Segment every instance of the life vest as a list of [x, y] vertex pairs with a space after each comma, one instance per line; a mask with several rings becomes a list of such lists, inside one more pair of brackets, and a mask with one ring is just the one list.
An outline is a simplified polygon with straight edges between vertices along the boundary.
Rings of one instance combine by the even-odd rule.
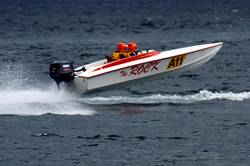
[[138, 51], [132, 52], [134, 51], [126, 51], [125, 53], [124, 51], [124, 56], [127, 57], [136, 56], [138, 53]]
[[132, 52], [130, 51], [125, 51], [123, 54], [124, 58], [126, 58], [130, 57]]
[[116, 51], [112, 53], [111, 58], [113, 61], [117, 60], [121, 58], [121, 54], [123, 54], [119, 51]]

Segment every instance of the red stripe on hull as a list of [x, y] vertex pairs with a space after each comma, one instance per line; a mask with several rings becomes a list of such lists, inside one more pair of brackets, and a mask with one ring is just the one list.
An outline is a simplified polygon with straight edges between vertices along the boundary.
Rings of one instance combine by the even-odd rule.
[[98, 71], [99, 70], [104, 69], [115, 66], [126, 63], [141, 59], [147, 58], [152, 56], [160, 54], [161, 53], [157, 51], [153, 51], [151, 52], [142, 54], [136, 55], [138, 56], [133, 56], [128, 58], [120, 59], [113, 62], [111, 62], [105, 65], [94, 70], [94, 71]]

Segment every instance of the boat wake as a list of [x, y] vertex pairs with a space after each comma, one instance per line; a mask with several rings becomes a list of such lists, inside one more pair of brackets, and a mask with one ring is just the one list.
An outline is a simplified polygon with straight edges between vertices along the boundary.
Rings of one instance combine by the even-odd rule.
[[[36, 80], [33, 84], [29, 82], [35, 80], [30, 78], [31, 77], [21, 65], [7, 64], [9, 65], [3, 65], [5, 70], [0, 70], [0, 77], [2, 78], [0, 81], [0, 115], [41, 115], [50, 113], [53, 114], [78, 115], [92, 115], [96, 113], [85, 104], [80, 103], [76, 100], [78, 96], [63, 90], [58, 91], [56, 85], [48, 83], [49, 84], [43, 84]], [[10, 71], [7, 74], [6, 71]], [[14, 70], [16, 72], [10, 72]]]
[[219, 100], [242, 101], [246, 99], [250, 99], [250, 92], [243, 92], [239, 93], [229, 92], [213, 92], [206, 90], [201, 90], [201, 91], [195, 94], [185, 95], [166, 95], [158, 94], [147, 96], [132, 97], [128, 96], [121, 96], [101, 97], [81, 98], [80, 101], [86, 104], [97, 105], [107, 105], [126, 104], [164, 104], [168, 103], [181, 104], [185, 104], [196, 103], [204, 101]]
[[53, 114], [78, 115], [92, 115], [96, 112], [89, 108], [85, 105], [76, 101], [76, 97], [64, 91], [52, 90], [52, 87], [51, 90], [34, 89], [20, 90], [4, 90], [0, 91], [1, 94], [0, 99], [0, 114], [29, 115], [41, 115], [49, 113]]

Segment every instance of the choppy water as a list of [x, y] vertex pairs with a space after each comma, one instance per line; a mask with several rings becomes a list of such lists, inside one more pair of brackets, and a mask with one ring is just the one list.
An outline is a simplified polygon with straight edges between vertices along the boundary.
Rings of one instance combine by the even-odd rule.
[[[250, 18], [248, 1], [199, 1], [194, 0], [182, 1], [154, 1], [133, 2], [132, 6], [120, 4], [111, 0], [106, 2], [92, 1], [51, 1], [40, 3], [31, 0], [26, 2], [8, 1], [0, 1], [0, 133], [0, 165], [133, 165], [248, 165], [250, 152], [249, 142], [250, 106], [249, 47], [250, 41], [249, 28]], [[121, 41], [137, 41], [142, 49], [151, 49], [162, 50], [212, 42], [223, 41], [224, 45], [221, 51], [208, 63], [196, 70], [138, 85], [131, 87], [125, 87], [118, 90], [79, 95], [65, 90], [57, 90], [55, 83], [49, 79], [48, 70], [49, 64], [55, 60], [74, 60], [75, 66], [97, 60], [114, 51], [116, 42]]]

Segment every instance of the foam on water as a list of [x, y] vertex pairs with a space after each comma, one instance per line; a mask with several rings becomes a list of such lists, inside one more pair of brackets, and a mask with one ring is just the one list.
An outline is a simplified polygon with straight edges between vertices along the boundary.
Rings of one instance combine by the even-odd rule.
[[199, 102], [203, 101], [218, 100], [242, 101], [246, 99], [250, 99], [250, 92], [243, 92], [239, 93], [229, 92], [213, 92], [206, 90], [201, 90], [201, 91], [195, 94], [185, 95], [167, 95], [157, 94], [153, 95], [136, 97], [124, 96], [99, 97], [84, 98], [78, 99], [82, 101], [81, 102], [89, 104], [109, 105], [118, 104], [156, 104], [173, 103], [186, 104]]
[[[35, 85], [30, 85], [28, 82], [30, 77], [22, 66], [22, 65], [9, 64], [7, 65], [2, 65], [0, 74], [2, 82], [0, 80], [0, 114], [28, 115], [40, 115], [48, 113], [57, 114], [62, 114], [73, 115], [77, 114], [84, 115], [92, 115], [96, 113], [85, 104], [83, 104], [77, 101], [78, 96], [70, 93], [63, 90], [58, 91], [56, 85], [47, 84], [42, 87], [38, 87], [39, 82]], [[2, 70], [5, 69], [11, 69], [9, 70]], [[5, 72], [8, 71], [8, 73]]]
[[0, 114], [5, 114], [28, 115], [40, 115], [48, 113], [57, 114], [64, 114], [73, 115], [77, 114], [82, 115], [93, 115], [95, 112], [89, 108], [87, 106], [76, 101], [76, 97], [62, 90], [60, 91], [54, 90], [30, 89], [25, 90], [4, 90], [0, 91]]

